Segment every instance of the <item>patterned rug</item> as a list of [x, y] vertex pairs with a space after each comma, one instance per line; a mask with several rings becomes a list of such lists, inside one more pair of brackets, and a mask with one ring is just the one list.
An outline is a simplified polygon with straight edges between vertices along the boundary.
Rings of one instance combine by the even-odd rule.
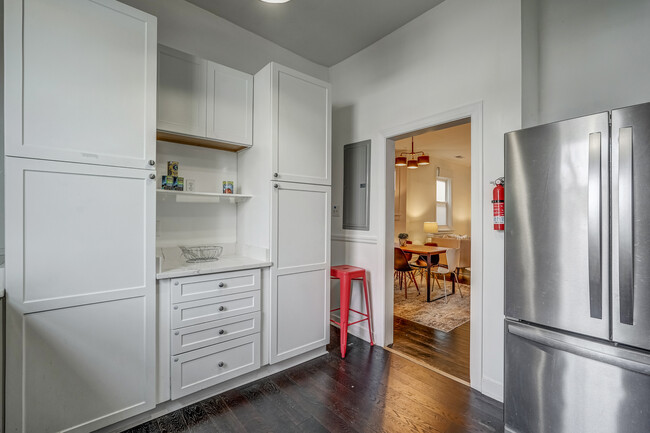
[[[426, 281], [421, 285], [418, 278], [418, 284], [420, 288], [419, 296], [415, 287], [411, 282], [408, 288], [408, 299], [404, 299], [404, 293], [396, 283], [394, 290], [394, 315], [444, 332], [449, 332], [470, 320], [470, 286], [465, 284], [456, 284], [456, 294], [451, 295], [451, 285], [448, 280], [447, 285], [448, 300], [446, 304], [444, 298], [430, 303], [426, 303]], [[438, 287], [436, 283], [432, 281], [431, 299], [444, 294]], [[463, 299], [459, 293], [459, 285], [462, 291]]]

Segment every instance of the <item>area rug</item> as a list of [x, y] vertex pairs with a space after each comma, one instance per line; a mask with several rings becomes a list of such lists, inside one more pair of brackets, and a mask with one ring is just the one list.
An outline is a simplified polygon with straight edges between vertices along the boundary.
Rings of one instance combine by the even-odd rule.
[[[430, 303], [426, 303], [426, 282], [420, 285], [420, 295], [412, 284], [408, 288], [408, 299], [404, 299], [404, 291], [396, 284], [394, 290], [394, 315], [447, 333], [470, 320], [470, 286], [465, 284], [456, 284], [456, 294], [451, 295], [451, 283], [447, 282], [448, 301], [446, 304], [444, 298]], [[438, 287], [436, 283], [432, 281], [433, 285], [431, 292], [431, 299], [445, 294]], [[462, 291], [463, 298], [460, 297], [459, 286]]]

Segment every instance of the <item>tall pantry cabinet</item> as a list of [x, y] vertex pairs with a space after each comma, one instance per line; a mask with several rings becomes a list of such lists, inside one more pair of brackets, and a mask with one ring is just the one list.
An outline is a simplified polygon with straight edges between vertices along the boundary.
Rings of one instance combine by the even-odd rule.
[[6, 291], [6, 432], [92, 431], [155, 407], [155, 168], [156, 90], [156, 18], [113, 0], [4, 0], [5, 51]]
[[271, 286], [268, 314], [263, 321], [270, 331], [269, 361], [276, 363], [324, 346], [329, 342], [329, 299], [331, 168], [331, 105], [330, 84], [274, 63], [270, 63], [254, 76], [254, 120], [253, 147], [239, 153], [238, 164], [239, 181], [242, 194], [253, 194], [257, 199], [240, 205], [237, 238], [242, 243], [270, 249], [273, 265], [270, 272]]

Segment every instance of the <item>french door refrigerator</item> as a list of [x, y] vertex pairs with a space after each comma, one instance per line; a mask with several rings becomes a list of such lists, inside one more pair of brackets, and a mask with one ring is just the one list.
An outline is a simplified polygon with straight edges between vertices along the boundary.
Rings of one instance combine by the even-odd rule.
[[531, 433], [626, 432], [650, 432], [650, 107], [649, 103], [507, 133], [505, 137], [506, 220], [505, 227], [505, 381], [504, 412], [506, 431]]

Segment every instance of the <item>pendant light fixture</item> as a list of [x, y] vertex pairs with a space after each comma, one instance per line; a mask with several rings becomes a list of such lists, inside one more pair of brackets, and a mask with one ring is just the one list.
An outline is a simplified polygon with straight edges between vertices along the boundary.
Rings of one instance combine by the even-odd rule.
[[417, 152], [414, 151], [414, 137], [412, 137], [412, 145], [411, 152], [403, 152], [395, 158], [395, 166], [405, 166], [410, 169], [415, 169], [421, 166], [428, 165], [430, 162], [429, 157], [430, 156], [421, 151]]

